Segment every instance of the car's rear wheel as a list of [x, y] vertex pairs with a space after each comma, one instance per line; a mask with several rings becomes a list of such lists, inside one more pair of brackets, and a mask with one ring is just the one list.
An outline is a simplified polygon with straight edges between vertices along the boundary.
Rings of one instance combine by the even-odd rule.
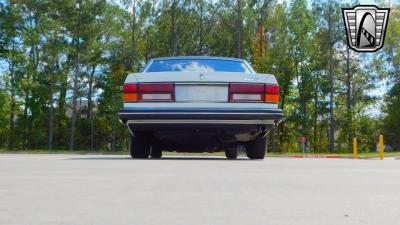
[[248, 142], [246, 145], [246, 153], [248, 158], [251, 159], [263, 159], [265, 156], [266, 151], [267, 147], [267, 142], [265, 137], [259, 136], [257, 138], [253, 140]]
[[151, 135], [147, 133], [137, 132], [135, 132], [134, 136], [131, 136], [129, 148], [131, 157], [134, 158], [143, 159], [148, 158], [150, 153], [151, 139]]
[[238, 156], [238, 148], [234, 147], [236, 148], [230, 148], [225, 150], [225, 155], [227, 159], [236, 159]]
[[151, 149], [151, 154], [150, 152], [151, 158], [156, 159], [158, 159], [162, 157], [162, 150], [160, 146], [159, 145], [155, 143], [156, 144], [152, 144]]

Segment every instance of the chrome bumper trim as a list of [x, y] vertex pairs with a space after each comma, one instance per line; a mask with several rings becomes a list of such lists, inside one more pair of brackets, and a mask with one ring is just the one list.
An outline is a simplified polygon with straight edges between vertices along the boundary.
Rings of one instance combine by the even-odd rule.
[[[245, 112], [233, 112], [235, 113], [229, 112], [156, 112], [156, 114], [165, 114], [163, 115], [173, 114], [196, 115], [213, 115], [217, 114], [230, 115], [237, 115], [241, 114], [248, 115], [274, 115], [277, 113], [268, 113], [262, 112], [258, 113], [250, 112], [249, 113]], [[145, 114], [147, 113], [139, 112], [119, 112], [120, 115], [132, 115]]]
[[183, 119], [181, 120], [129, 120], [128, 119], [127, 124], [274, 124], [274, 120], [187, 120]]

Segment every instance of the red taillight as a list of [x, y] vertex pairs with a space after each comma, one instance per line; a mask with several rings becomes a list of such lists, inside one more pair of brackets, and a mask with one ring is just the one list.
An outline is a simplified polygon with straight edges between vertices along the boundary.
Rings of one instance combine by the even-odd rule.
[[174, 101], [174, 83], [142, 83], [136, 84], [125, 84], [123, 88], [124, 90], [124, 102], [151, 101], [156, 101], [154, 102], [163, 101]]
[[279, 86], [275, 85], [267, 85], [269, 84], [265, 85], [265, 102], [268, 103], [278, 103], [279, 101]]
[[265, 93], [268, 94], [279, 94], [279, 86], [273, 85], [266, 85], [265, 88]]
[[264, 98], [264, 85], [262, 84], [230, 84], [229, 91], [229, 101], [232, 102], [263, 102]]
[[262, 84], [230, 84], [230, 92], [235, 93], [263, 93], [264, 91], [264, 85]]
[[137, 85], [135, 84], [127, 84], [125, 85], [124, 86], [124, 93], [136, 93], [137, 91]]
[[261, 102], [274, 103], [278, 103], [279, 99], [279, 87], [276, 85], [253, 84], [248, 83], [234, 83], [229, 85], [229, 102]]
[[139, 85], [139, 89], [141, 93], [168, 93], [173, 92], [174, 86], [172, 83], [140, 83]]
[[136, 102], [138, 99], [137, 88], [137, 84], [125, 84], [123, 88], [124, 90], [124, 101], [127, 102]]
[[172, 83], [140, 83], [139, 86], [139, 101], [174, 101], [174, 84]]

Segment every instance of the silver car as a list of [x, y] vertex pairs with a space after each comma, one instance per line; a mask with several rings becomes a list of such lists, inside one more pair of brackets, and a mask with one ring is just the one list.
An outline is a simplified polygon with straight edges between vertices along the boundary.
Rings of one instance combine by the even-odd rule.
[[257, 74], [245, 60], [233, 58], [188, 56], [186, 57], [176, 57], [158, 58], [150, 60], [142, 72], [128, 75], [124, 84], [124, 108], [119, 111], [119, 119], [126, 125], [130, 132], [130, 142], [129, 147], [130, 153], [133, 158], [160, 158], [163, 151], [192, 152], [212, 152], [225, 151], [226, 158], [233, 159], [238, 157], [238, 149], [245, 147], [248, 158], [253, 159], [263, 159], [266, 151], [266, 133], [274, 127], [274, 123], [283, 119], [283, 112], [278, 108], [279, 96], [279, 88], [276, 78], [271, 74]]

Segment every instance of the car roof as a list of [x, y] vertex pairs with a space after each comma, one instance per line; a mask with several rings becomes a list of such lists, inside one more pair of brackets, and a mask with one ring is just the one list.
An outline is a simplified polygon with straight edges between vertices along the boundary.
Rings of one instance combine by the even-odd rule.
[[237, 58], [229, 57], [225, 57], [207, 56], [175, 56], [171, 57], [162, 57], [154, 58], [150, 59], [150, 61], [159, 60], [170, 60], [187, 59], [210, 59], [221, 60], [236, 61], [240, 61], [245, 62], [245, 60]]

